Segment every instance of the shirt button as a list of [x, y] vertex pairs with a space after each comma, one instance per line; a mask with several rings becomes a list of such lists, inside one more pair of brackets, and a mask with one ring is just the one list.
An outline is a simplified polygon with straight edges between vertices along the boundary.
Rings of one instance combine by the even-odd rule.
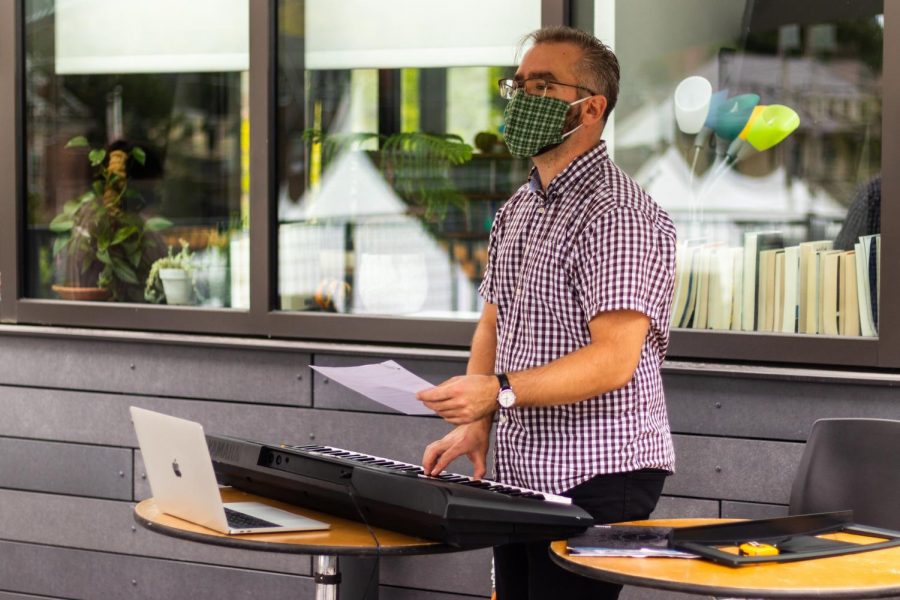
[[522, 289], [518, 288], [515, 290], [515, 294], [517, 297], [521, 295], [521, 290]]
[[507, 334], [507, 338], [508, 340], [512, 340], [513, 338], [514, 337], [512, 332], [511, 332]]
[[502, 411], [499, 417], [499, 421], [501, 424], [505, 424], [507, 421], [507, 417], [505, 413], [503, 412]]
[[543, 207], [539, 207], [537, 210], [538, 213], [540, 214], [544, 214], [545, 210]]

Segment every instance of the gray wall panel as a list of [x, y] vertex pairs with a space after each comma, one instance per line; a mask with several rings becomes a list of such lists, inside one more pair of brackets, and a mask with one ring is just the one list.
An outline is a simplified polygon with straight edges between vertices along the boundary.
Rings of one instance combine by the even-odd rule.
[[[324, 408], [374, 412], [397, 413], [325, 377], [321, 373], [313, 372], [313, 395], [316, 408]], [[396, 359], [397, 363], [426, 380], [436, 385], [454, 376], [464, 374], [466, 366], [465, 362], [440, 361], [409, 359]], [[384, 362], [392, 357], [380, 356], [367, 357], [363, 356], [349, 357], [345, 356], [316, 354], [313, 359], [316, 366], [345, 367]]]
[[293, 600], [313, 597], [313, 581], [309, 578], [239, 569], [200, 565], [189, 563], [8, 542], [0, 542], [0, 581], [8, 591], [89, 600], [195, 600], [198, 594], [219, 600], [262, 598], [270, 600]]
[[722, 501], [722, 518], [735, 518], [758, 519], [780, 517], [788, 516], [788, 507], [784, 505], [763, 504], [755, 503], [728, 501]]
[[[483, 600], [487, 596], [481, 595], [475, 596], [444, 593], [384, 586], [380, 586], [379, 591], [379, 600], [470, 600], [474, 597]], [[0, 600], [3, 600], [1, 596]]]
[[669, 494], [686, 496], [742, 500], [786, 505], [804, 444], [796, 443], [675, 435], [674, 440], [677, 459], [675, 475], [668, 478], [665, 489]]
[[676, 432], [800, 441], [807, 438], [812, 425], [817, 419], [833, 417], [860, 417], [900, 419], [900, 391], [891, 387], [798, 381], [770, 380], [750, 378], [701, 377], [670, 373], [663, 375], [672, 430]]
[[0, 438], [0, 488], [12, 488], [105, 498], [131, 500], [132, 463], [131, 451], [126, 449], [4, 438]]
[[0, 538], [25, 542], [97, 551], [148, 556], [193, 562], [207, 563], [303, 575], [310, 575], [310, 558], [302, 556], [255, 552], [202, 544], [158, 534], [137, 525], [133, 517], [133, 503], [68, 497], [46, 494], [0, 490]]
[[381, 562], [380, 580], [382, 584], [397, 586], [476, 595], [483, 598], [489, 597], [491, 589], [491, 569], [492, 553], [490, 549], [484, 549], [473, 551], [411, 557], [384, 557]]
[[656, 590], [649, 588], [630, 586], [625, 586], [622, 591], [619, 597], [620, 600], [716, 600], [710, 596], [680, 593], [664, 590]]
[[128, 407], [133, 405], [200, 422], [208, 432], [260, 440], [277, 442], [295, 439], [302, 425], [304, 412], [300, 409], [278, 406], [251, 405], [227, 402], [198, 401], [71, 391], [0, 386], [0, 435], [94, 444], [136, 447], [137, 443], [131, 423]]
[[664, 495], [660, 499], [655, 509], [651, 515], [652, 519], [686, 518], [715, 518], [719, 517], [719, 502], [715, 500], [673, 497]]
[[309, 405], [311, 389], [309, 365], [310, 355], [302, 353], [214, 348], [193, 348], [184, 346], [129, 342], [108, 342], [42, 339], [10, 336], [4, 336], [0, 342], [0, 383], [11, 385], [36, 385], [64, 389], [74, 389], [293, 405]]

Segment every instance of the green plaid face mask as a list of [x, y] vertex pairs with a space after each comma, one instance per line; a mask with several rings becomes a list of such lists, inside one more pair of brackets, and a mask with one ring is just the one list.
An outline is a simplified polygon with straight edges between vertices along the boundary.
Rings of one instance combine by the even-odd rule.
[[551, 97], [532, 95], [519, 90], [508, 103], [504, 113], [506, 123], [504, 134], [505, 142], [512, 155], [521, 158], [534, 157], [543, 148], [561, 143], [565, 137], [577, 130], [581, 125], [568, 132], [562, 133], [569, 108], [589, 98], [583, 98], [571, 103]]

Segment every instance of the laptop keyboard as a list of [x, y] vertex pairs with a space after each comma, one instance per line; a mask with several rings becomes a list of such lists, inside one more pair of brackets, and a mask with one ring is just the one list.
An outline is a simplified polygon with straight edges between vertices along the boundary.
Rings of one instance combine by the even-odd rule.
[[225, 507], [225, 512], [228, 525], [234, 529], [260, 528], [267, 527], [279, 527], [279, 525], [238, 511]]

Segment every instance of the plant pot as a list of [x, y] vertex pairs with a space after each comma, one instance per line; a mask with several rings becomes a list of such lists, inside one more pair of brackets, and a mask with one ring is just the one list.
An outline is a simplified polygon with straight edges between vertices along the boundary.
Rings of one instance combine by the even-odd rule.
[[192, 292], [193, 284], [192, 279], [189, 273], [182, 269], [159, 269], [159, 276], [162, 283], [166, 301], [170, 305], [188, 305], [192, 303]]
[[104, 301], [108, 299], [110, 295], [110, 290], [99, 287], [82, 287], [71, 284], [55, 284], [50, 287], [62, 300], [87, 301]]

